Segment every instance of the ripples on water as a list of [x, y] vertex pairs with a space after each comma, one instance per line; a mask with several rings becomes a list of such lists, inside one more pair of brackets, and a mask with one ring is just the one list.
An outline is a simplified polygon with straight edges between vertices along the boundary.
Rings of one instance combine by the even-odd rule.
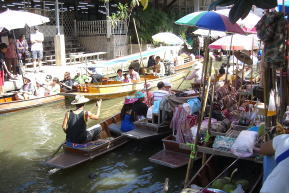
[[[64, 140], [65, 136], [61, 128], [64, 114], [70, 107], [63, 102], [43, 106], [18, 112], [0, 115], [0, 193], [103, 193], [114, 193], [123, 192], [140, 193], [161, 192], [166, 177], [170, 178], [170, 193], [179, 191], [185, 175], [185, 168], [177, 169], [171, 169], [150, 163], [147, 158], [162, 149], [161, 142], [147, 143], [130, 142], [124, 146], [100, 157], [76, 167], [66, 170], [56, 171], [46, 167], [43, 163], [57, 148]], [[103, 102], [100, 120], [107, 118], [119, 112], [122, 105], [123, 99], [108, 100]], [[86, 109], [94, 112], [96, 110], [94, 104], [87, 104]], [[90, 121], [89, 125], [95, 124], [95, 121]]]

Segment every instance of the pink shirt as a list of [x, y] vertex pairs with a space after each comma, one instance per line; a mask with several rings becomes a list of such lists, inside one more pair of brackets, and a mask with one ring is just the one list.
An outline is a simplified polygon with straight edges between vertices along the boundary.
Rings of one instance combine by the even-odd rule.
[[7, 51], [5, 54], [5, 57], [9, 59], [16, 58], [17, 58], [16, 48], [14, 43], [10, 43], [8, 46]]

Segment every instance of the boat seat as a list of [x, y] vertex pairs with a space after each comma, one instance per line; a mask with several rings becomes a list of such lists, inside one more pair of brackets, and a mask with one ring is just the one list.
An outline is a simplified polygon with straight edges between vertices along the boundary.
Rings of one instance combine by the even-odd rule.
[[120, 135], [122, 134], [121, 127], [121, 123], [113, 123], [108, 126], [108, 127], [110, 131], [111, 132], [115, 134]]

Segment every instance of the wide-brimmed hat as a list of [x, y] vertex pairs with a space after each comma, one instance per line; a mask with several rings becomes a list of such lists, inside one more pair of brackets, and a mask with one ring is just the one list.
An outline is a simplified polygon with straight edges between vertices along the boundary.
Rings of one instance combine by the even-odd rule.
[[135, 98], [140, 99], [141, 98], [145, 98], [145, 94], [143, 92], [139, 91], [135, 93]]
[[75, 98], [76, 99], [71, 102], [72, 105], [82, 104], [86, 103], [90, 101], [89, 99], [81, 95], [76, 95]]
[[138, 99], [139, 98], [135, 98], [131, 96], [127, 96], [125, 99], [124, 104], [131, 104], [137, 101]]

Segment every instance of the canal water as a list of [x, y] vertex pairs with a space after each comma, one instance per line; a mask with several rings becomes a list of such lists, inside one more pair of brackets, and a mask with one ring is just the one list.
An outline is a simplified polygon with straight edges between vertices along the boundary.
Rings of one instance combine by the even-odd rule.
[[[81, 165], [67, 170], [59, 171], [52, 170], [45, 165], [44, 161], [48, 159], [65, 139], [65, 135], [61, 128], [64, 114], [71, 106], [66, 102], [60, 102], [8, 114], [0, 115], [0, 193], [119, 193], [146, 193], [161, 192], [163, 188], [163, 184], [166, 178], [169, 178], [169, 193], [179, 192], [181, 190], [186, 168], [172, 169], [157, 165], [148, 161], [149, 157], [162, 149], [162, 145], [160, 141], [154, 142], [139, 143], [133, 141], [113, 151], [93, 160]], [[103, 101], [101, 112], [100, 120], [96, 121], [90, 121], [88, 125], [92, 125], [119, 112], [123, 102], [123, 98], [114, 99]], [[96, 111], [94, 104], [85, 105], [87, 110]], [[185, 88], [190, 85], [186, 81], [180, 88]], [[181, 82], [174, 83], [175, 88]]]

